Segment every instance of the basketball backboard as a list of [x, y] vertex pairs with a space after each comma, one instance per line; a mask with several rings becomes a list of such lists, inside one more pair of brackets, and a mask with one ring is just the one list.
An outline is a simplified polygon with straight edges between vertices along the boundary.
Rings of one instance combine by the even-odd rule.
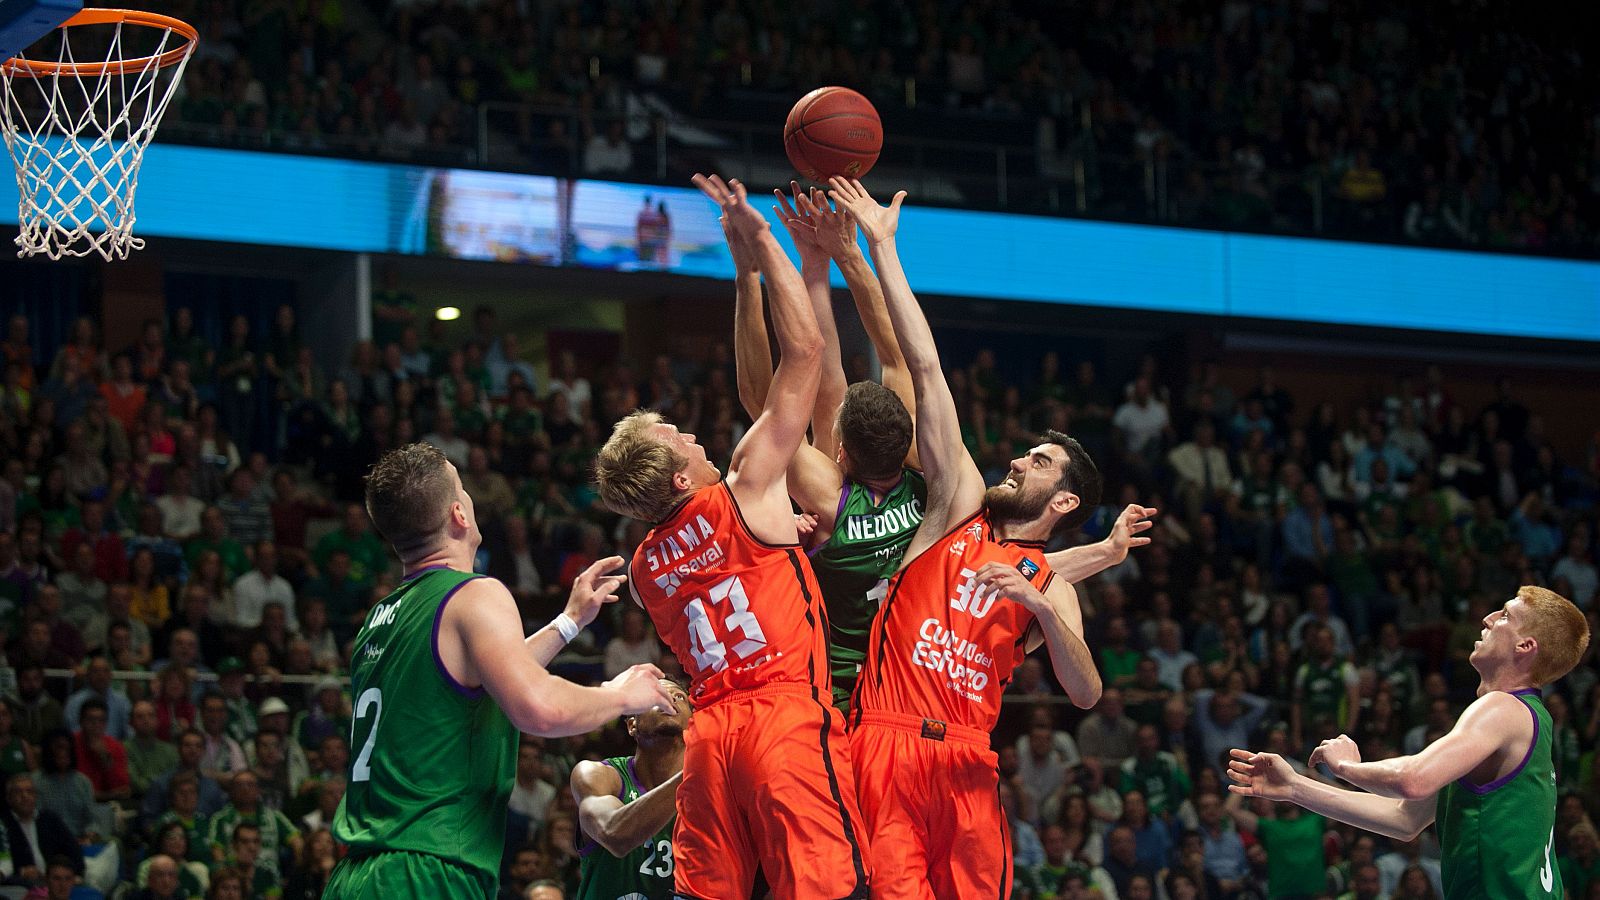
[[83, 0], [0, 0], [0, 62], [9, 59], [60, 25], [83, 8]]

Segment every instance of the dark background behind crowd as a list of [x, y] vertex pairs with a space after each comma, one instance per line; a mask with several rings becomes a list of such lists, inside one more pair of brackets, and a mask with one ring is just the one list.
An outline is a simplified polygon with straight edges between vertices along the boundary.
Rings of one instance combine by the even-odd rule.
[[[169, 140], [486, 165], [545, 173], [678, 180], [719, 160], [759, 157], [781, 165], [779, 125], [797, 97], [820, 84], [844, 84], [868, 94], [887, 121], [886, 165], [957, 186], [944, 202], [1081, 212], [1104, 217], [1592, 256], [1600, 192], [1600, 129], [1582, 33], [1561, 11], [1463, 0], [1404, 5], [1293, 0], [1273, 2], [950, 0], [831, 0], [794, 6], [763, 0], [618, 0], [601, 4], [527, 0], [356, 2], [352, 0], [183, 0], [170, 11], [195, 21], [204, 37], [163, 135]], [[991, 183], [997, 144], [1006, 146], [1006, 192]], [[988, 135], [986, 144], [951, 142], [962, 133]]]

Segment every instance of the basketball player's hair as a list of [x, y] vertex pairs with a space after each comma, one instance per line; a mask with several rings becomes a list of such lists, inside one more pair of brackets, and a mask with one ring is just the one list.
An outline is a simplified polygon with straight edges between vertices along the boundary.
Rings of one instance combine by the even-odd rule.
[[912, 418], [899, 396], [882, 385], [871, 381], [862, 381], [849, 385], [838, 411], [839, 438], [849, 457], [853, 477], [874, 480], [892, 478], [900, 473], [912, 444], [914, 429]]
[[1522, 634], [1535, 638], [1538, 648], [1531, 675], [1536, 684], [1542, 686], [1558, 680], [1574, 668], [1586, 650], [1590, 639], [1589, 623], [1583, 613], [1567, 599], [1543, 587], [1525, 585], [1519, 588], [1517, 595], [1529, 609]]
[[1077, 440], [1059, 431], [1047, 430], [1041, 434], [1041, 442], [1061, 446], [1066, 453], [1068, 459], [1055, 489], [1072, 493], [1079, 497], [1079, 504], [1058, 523], [1057, 529], [1070, 531], [1079, 527], [1091, 516], [1100, 503], [1103, 489], [1102, 475], [1088, 453]]
[[447, 457], [438, 449], [425, 443], [411, 443], [385, 453], [372, 467], [366, 478], [365, 495], [366, 509], [375, 527], [392, 546], [402, 560], [413, 558], [421, 551], [428, 550], [445, 526], [457, 496]]
[[664, 422], [655, 411], [637, 410], [616, 423], [611, 436], [595, 458], [595, 476], [600, 498], [613, 512], [654, 524], [665, 518], [677, 501], [678, 495], [672, 479], [685, 465], [669, 444], [651, 434], [651, 428]]

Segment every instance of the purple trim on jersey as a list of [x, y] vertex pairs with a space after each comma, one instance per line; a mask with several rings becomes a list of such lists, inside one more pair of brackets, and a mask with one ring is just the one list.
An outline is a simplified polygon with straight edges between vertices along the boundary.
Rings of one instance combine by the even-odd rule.
[[[1540, 736], [1540, 725], [1536, 710], [1531, 705], [1524, 703], [1533, 721], [1534, 731], [1528, 747], [1522, 760], [1510, 773], [1483, 786], [1474, 785], [1464, 775], [1459, 782], [1462, 786], [1479, 795], [1485, 795], [1505, 785], [1519, 774], [1525, 767], [1531, 758]], [[1513, 696], [1538, 693], [1534, 688], [1511, 692]]]
[[[635, 764], [636, 757], [630, 756], [626, 761], [629, 777], [637, 789], [641, 784], [640, 780], [637, 775]], [[622, 794], [626, 793], [627, 786], [623, 784], [622, 793], [619, 793], [619, 799], [625, 803], [628, 802]], [[641, 796], [643, 791], [641, 788]]]
[[[834, 530], [839, 526], [839, 520], [847, 504], [851, 484], [847, 481], [841, 487], [838, 505], [835, 515]], [[824, 540], [806, 551], [808, 558], [812, 558], [824, 548], [829, 542]]]
[[402, 580], [402, 583], [408, 583], [430, 572], [441, 570], [450, 568], [444, 564], [438, 564], [425, 567], [414, 571], [405, 575]]
[[443, 614], [449, 602], [461, 587], [475, 580], [475, 576], [464, 580], [449, 590], [439, 603], [435, 614], [430, 641], [434, 661], [438, 672], [445, 682], [458, 693], [469, 699], [479, 699], [487, 693], [483, 687], [469, 688], [459, 683], [446, 668], [439, 651], [438, 640]]

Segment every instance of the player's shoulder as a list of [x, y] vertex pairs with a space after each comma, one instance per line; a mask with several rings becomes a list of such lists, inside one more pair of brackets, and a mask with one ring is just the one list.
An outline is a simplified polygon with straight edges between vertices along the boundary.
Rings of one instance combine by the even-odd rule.
[[583, 760], [574, 765], [569, 781], [571, 788], [578, 800], [594, 796], [616, 796], [622, 791], [622, 780], [619, 771], [607, 761]]

